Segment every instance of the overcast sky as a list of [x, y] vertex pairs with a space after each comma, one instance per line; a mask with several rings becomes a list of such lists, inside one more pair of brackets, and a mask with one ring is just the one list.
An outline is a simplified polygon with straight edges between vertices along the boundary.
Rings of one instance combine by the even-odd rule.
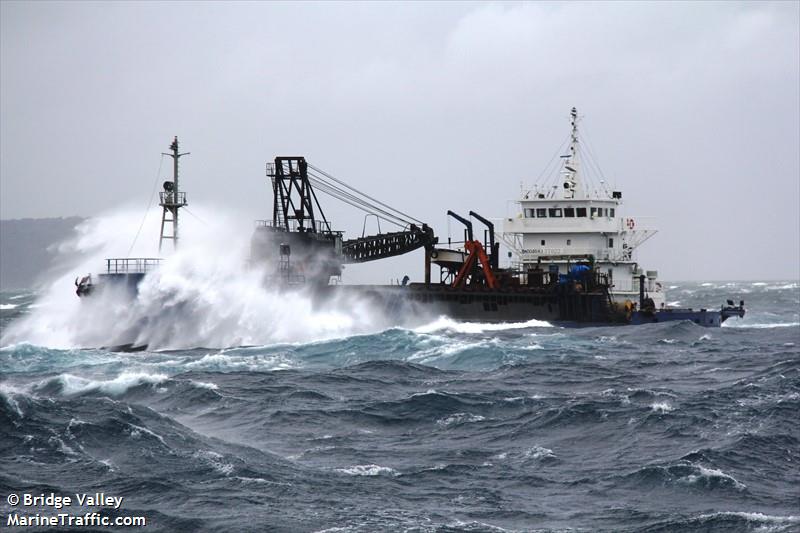
[[[446, 209], [498, 218], [514, 212], [522, 180], [529, 184], [540, 174], [567, 133], [569, 109], [578, 106], [594, 153], [607, 178], [624, 192], [625, 214], [657, 216], [660, 233], [641, 248], [639, 259], [666, 279], [800, 278], [800, 88], [800, 3], [479, 3], [308, 3], [2, 2], [1, 7], [0, 108], [0, 217], [90, 216], [122, 204], [146, 206], [161, 157], [175, 134], [192, 155], [182, 160], [182, 184], [198, 217], [218, 206], [236, 209], [246, 221], [271, 216], [271, 195], [263, 164], [277, 155], [304, 155], [317, 166], [430, 224], [447, 239]], [[350, 236], [361, 233], [362, 216], [329, 205], [329, 217]]]

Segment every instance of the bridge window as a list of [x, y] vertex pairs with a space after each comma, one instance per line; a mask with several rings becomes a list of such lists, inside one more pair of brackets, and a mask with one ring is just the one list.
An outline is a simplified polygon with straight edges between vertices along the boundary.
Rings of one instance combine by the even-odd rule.
[[570, 246], [571, 244], [571, 239], [567, 239], [566, 242], [567, 246]]
[[610, 217], [613, 218], [615, 217], [615, 210], [616, 209], [612, 208], [610, 210]]
[[528, 208], [524, 209], [524, 214], [525, 218], [534, 218], [535, 216], [535, 210], [533, 209]]
[[595, 218], [597, 216], [598, 208], [592, 207], [591, 209], [590, 207], [590, 212], [591, 218]]
[[613, 248], [614, 246], [614, 239], [612, 238], [608, 238], [608, 246], [609, 248]]
[[541, 241], [541, 246], [545, 246], [545, 241], [543, 238]]
[[564, 208], [564, 217], [571, 218], [575, 217], [575, 209], [571, 207], [566, 207], [568, 208]]
[[587, 216], [587, 213], [586, 208], [582, 208], [580, 207], [576, 209], [577, 218], [578, 217], [579, 217], [583, 218]]
[[550, 208], [549, 211], [549, 217], [560, 218], [562, 217], [562, 209], [560, 208]]
[[543, 208], [537, 208], [536, 210], [536, 214], [537, 218], [545, 218], [547, 215], [547, 209]]

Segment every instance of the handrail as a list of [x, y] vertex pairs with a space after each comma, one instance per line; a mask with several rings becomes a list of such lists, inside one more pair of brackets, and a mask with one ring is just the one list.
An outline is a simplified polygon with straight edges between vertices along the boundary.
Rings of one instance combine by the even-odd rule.
[[122, 274], [145, 273], [153, 270], [159, 266], [162, 260], [159, 258], [106, 258], [106, 274]]

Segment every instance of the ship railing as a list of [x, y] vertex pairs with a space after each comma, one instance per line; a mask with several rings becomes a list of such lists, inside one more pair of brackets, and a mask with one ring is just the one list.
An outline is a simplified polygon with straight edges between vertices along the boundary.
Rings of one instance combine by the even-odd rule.
[[106, 260], [106, 274], [144, 274], [157, 268], [163, 259], [157, 258], [110, 258]]
[[163, 191], [159, 193], [160, 197], [160, 204], [158, 205], [169, 207], [178, 207], [187, 205], [186, 196], [186, 192], [169, 192]]
[[[282, 221], [276, 224], [274, 220], [256, 220], [255, 223], [257, 228], [269, 228], [278, 231], [286, 231], [286, 225]], [[342, 233], [333, 230], [329, 222], [324, 220], [314, 220], [314, 225], [319, 233]], [[288, 219], [288, 230], [292, 232], [296, 232], [300, 230], [300, 224], [298, 220], [294, 219]], [[302, 226], [305, 231], [308, 231], [312, 226], [310, 220], [304, 220]]]

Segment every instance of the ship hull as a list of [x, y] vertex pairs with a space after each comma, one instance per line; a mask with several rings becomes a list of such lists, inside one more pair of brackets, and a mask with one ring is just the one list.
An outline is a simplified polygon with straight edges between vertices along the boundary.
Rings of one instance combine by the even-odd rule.
[[454, 289], [446, 285], [412, 284], [408, 286], [377, 286], [347, 285], [331, 286], [317, 295], [321, 298], [336, 301], [335, 295], [348, 295], [366, 299], [387, 316], [399, 318], [425, 316], [446, 316], [456, 320], [495, 323], [539, 320], [552, 322], [601, 323], [621, 323], [625, 321], [624, 315], [618, 314], [610, 307], [608, 293], [598, 292], [578, 293], [555, 289], [526, 289], [490, 290], [482, 288], [468, 289]]

